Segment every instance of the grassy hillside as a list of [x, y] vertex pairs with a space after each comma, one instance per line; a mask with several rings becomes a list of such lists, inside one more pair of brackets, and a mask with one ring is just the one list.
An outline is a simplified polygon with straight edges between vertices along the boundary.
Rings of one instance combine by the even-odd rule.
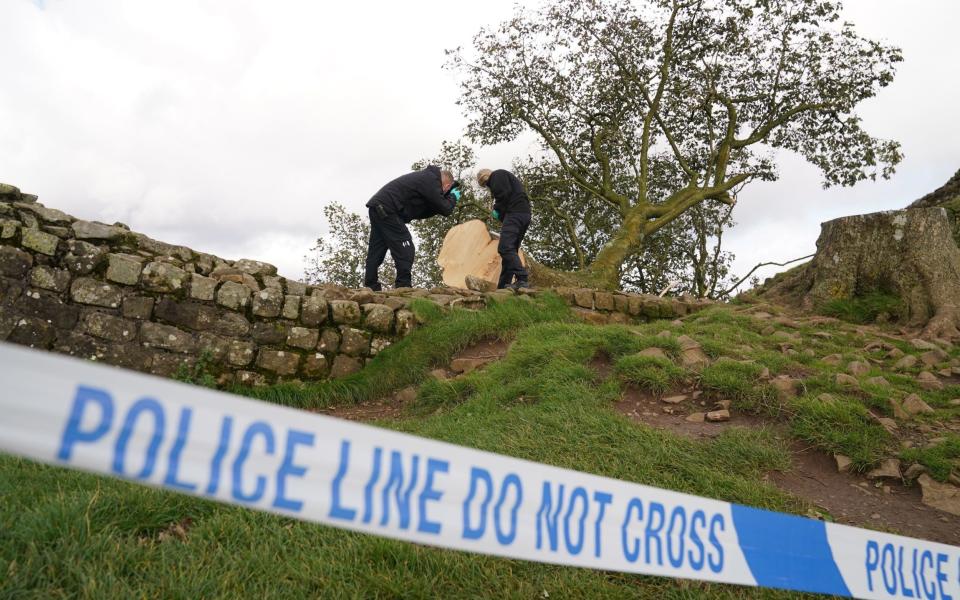
[[[428, 303], [414, 308], [427, 325], [387, 350], [360, 374], [322, 385], [286, 385], [244, 392], [268, 401], [311, 409], [380, 399], [407, 385], [419, 385], [419, 394], [404, 418], [377, 424], [415, 434], [597, 474], [778, 510], [805, 513], [811, 507], [766, 483], [764, 473], [788, 468], [790, 436], [831, 452], [848, 454], [860, 470], [902, 450], [896, 439], [871, 416], [892, 413], [889, 400], [917, 390], [936, 411], [917, 419], [938, 436], [960, 413], [949, 401], [960, 394], [954, 385], [938, 392], [921, 392], [914, 377], [917, 367], [893, 373], [890, 360], [863, 349], [873, 338], [842, 322], [802, 323], [736, 307], [723, 307], [692, 316], [682, 323], [595, 327], [576, 322], [561, 301], [548, 297], [518, 297], [478, 312], [456, 311], [444, 314]], [[312, 525], [0, 456], [0, 597], [323, 597], [710, 598], [797, 597], [792, 594], [540, 565], [427, 548]], [[734, 411], [762, 414], [778, 428], [732, 428], [711, 439], [692, 439], [637, 423], [615, 411], [614, 403], [627, 388], [658, 394], [681, 388], [700, 388], [706, 401], [731, 400]], [[447, 381], [428, 375], [468, 345], [493, 336], [514, 341], [505, 357], [484, 369]], [[960, 438], [948, 431], [944, 442], [910, 456], [946, 478], [960, 448]], [[712, 362], [700, 372], [682, 367], [680, 334], [697, 339]], [[870, 364], [857, 391], [837, 384], [836, 376], [853, 359]], [[797, 395], [778, 393], [770, 378], [780, 373], [798, 377]], [[907, 342], [889, 341], [903, 353], [923, 354]], [[650, 346], [661, 348], [666, 358], [637, 355]], [[842, 355], [835, 366], [821, 359], [832, 354]], [[865, 383], [881, 374], [889, 385]]]

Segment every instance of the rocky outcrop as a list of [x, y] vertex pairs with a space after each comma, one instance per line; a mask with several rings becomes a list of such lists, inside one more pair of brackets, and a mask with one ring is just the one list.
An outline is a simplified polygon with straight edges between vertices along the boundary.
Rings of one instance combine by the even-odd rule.
[[[409, 304], [418, 297], [445, 307], [478, 308], [511, 291], [483, 292], [458, 288], [410, 289], [381, 292], [311, 285], [278, 276], [275, 266], [249, 259], [231, 260], [154, 240], [119, 223], [109, 224], [84, 221], [37, 203], [37, 198], [0, 183], [0, 340], [49, 350], [165, 376], [194, 371], [199, 362], [223, 384], [260, 384], [292, 379], [311, 380], [342, 376], [356, 371], [379, 352], [411, 332], [418, 324]], [[681, 316], [705, 306], [697, 302], [578, 289], [557, 289], [557, 293], [590, 323], [624, 322]], [[524, 291], [534, 296], [544, 291]]]

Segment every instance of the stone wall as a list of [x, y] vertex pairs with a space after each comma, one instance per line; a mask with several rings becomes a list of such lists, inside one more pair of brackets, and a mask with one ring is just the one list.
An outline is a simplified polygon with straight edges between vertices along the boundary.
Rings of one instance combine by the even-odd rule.
[[[379, 352], [418, 326], [409, 306], [414, 298], [424, 298], [445, 307], [484, 308], [489, 298], [515, 293], [505, 290], [490, 292], [449, 288], [395, 290], [379, 293], [328, 286], [313, 286], [278, 276], [274, 266], [247, 258], [235, 261], [154, 240], [119, 223], [111, 225], [80, 220], [37, 203], [37, 198], [0, 183], [0, 339], [165, 376], [193, 373], [198, 362], [223, 385], [234, 383], [255, 385], [285, 380], [314, 380], [354, 373]], [[677, 317], [698, 309], [701, 304], [679, 300], [587, 290], [555, 289], [587, 322], [602, 323]]]

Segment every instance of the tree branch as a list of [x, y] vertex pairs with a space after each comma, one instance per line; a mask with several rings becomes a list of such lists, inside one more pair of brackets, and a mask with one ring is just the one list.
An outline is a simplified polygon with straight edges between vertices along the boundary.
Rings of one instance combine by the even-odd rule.
[[766, 266], [785, 266], [789, 264], [813, 257], [815, 254], [808, 255], [782, 263], [772, 262], [766, 262], [755, 265], [744, 277], [737, 281], [734, 285], [720, 293], [717, 297], [722, 297], [727, 296], [744, 282], [759, 268]]

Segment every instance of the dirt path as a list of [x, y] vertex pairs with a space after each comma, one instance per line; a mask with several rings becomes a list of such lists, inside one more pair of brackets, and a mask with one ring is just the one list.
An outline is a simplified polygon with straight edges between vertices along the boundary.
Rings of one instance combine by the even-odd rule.
[[[878, 483], [859, 475], [838, 472], [833, 457], [795, 442], [791, 446], [791, 471], [770, 473], [764, 478], [775, 486], [824, 510], [838, 523], [879, 530], [951, 544], [960, 544], [960, 517], [927, 507], [921, 503], [921, 494], [918, 486], [906, 486], [888, 479]], [[758, 417], [733, 413], [730, 421], [715, 423], [687, 420], [688, 415], [697, 412], [703, 413], [713, 408], [712, 403], [691, 398], [676, 404], [668, 404], [650, 394], [634, 389], [628, 389], [616, 405], [616, 410], [631, 420], [693, 438], [714, 438], [730, 427], [783, 429], [781, 425]], [[677, 390], [665, 396], [693, 395], [693, 390]]]

